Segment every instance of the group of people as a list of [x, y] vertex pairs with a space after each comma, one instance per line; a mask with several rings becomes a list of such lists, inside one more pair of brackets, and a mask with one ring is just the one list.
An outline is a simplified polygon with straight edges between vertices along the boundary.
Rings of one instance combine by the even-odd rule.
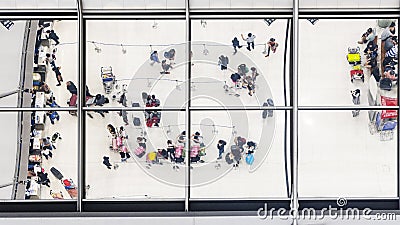
[[[250, 33], [248, 33], [246, 38], [243, 34], [241, 34], [242, 40], [246, 42], [247, 46], [246, 48], [249, 52], [250, 51], [255, 48], [255, 44], [254, 42], [256, 37], [254, 34]], [[279, 44], [276, 42], [275, 38], [271, 38], [267, 41], [266, 46], [267, 48], [265, 52], [266, 53], [265, 57], [269, 57], [271, 50], [274, 54], [275, 53]], [[234, 55], [236, 54], [238, 50], [237, 49], [242, 47], [237, 37], [234, 37], [232, 41], [232, 45], [234, 49]]]
[[[161, 112], [157, 111], [149, 111], [145, 110], [144, 114], [145, 114], [146, 127], [151, 127], [154, 125], [155, 127], [159, 127], [159, 124], [161, 120]], [[154, 95], [147, 95], [145, 102], [145, 106], [148, 107], [159, 107], [160, 105], [160, 100], [156, 98], [157, 97], [153, 94]]]
[[[371, 74], [375, 79], [381, 89], [391, 91], [392, 85], [397, 83], [398, 77], [395, 71], [396, 71], [395, 65], [397, 65], [398, 55], [398, 40], [396, 35], [395, 37], [395, 23], [391, 22], [389, 26], [385, 28], [381, 35], [381, 56], [380, 67], [378, 63], [379, 53], [379, 47], [377, 44], [377, 37], [376, 30], [372, 28], [368, 28], [366, 32], [362, 34], [361, 39], [356, 43], [361, 44], [367, 44], [363, 52], [366, 56], [366, 60], [364, 66], [365, 67], [370, 69]], [[360, 105], [360, 97], [361, 93], [360, 89], [351, 90], [351, 92], [353, 105]], [[359, 115], [360, 110], [352, 110], [353, 118]]]
[[160, 74], [170, 74], [169, 70], [173, 68], [172, 65], [176, 63], [174, 62], [175, 58], [175, 53], [177, 52], [173, 48], [169, 50], [164, 52], [164, 55], [163, 55], [165, 59], [164, 58], [161, 62], [160, 60], [157, 51], [152, 51], [150, 55], [150, 65], [152, 65], [152, 66], [156, 63], [161, 63], [162, 72], [161, 70]]
[[[107, 124], [107, 129], [110, 135], [111, 135], [111, 139], [110, 150], [114, 152], [119, 153], [121, 160], [121, 162], [125, 162], [131, 157], [130, 153], [126, 139], [128, 139], [128, 136], [124, 127], [120, 126], [118, 130], [111, 124]], [[108, 156], [103, 156], [103, 163], [108, 169], [112, 169], [112, 164], [110, 163], [109, 158]]]
[[[257, 76], [259, 76], [259, 72], [258, 74], [256, 67], [251, 67], [249, 71], [249, 68], [245, 65], [247, 64], [240, 64], [237, 68], [237, 72], [233, 74], [232, 73], [230, 77], [236, 88], [241, 88], [248, 89], [248, 93], [251, 97], [255, 92], [255, 85]], [[251, 69], [251, 73], [249, 73], [250, 71]]]
[[[257, 147], [256, 143], [252, 141], [247, 141], [245, 137], [238, 136], [234, 138], [234, 145], [231, 146], [230, 152], [225, 155], [225, 161], [229, 164], [233, 164], [233, 168], [237, 168], [239, 165], [244, 156], [246, 162], [248, 165], [252, 165], [254, 161], [254, 154]], [[222, 156], [218, 157], [222, 159]]]

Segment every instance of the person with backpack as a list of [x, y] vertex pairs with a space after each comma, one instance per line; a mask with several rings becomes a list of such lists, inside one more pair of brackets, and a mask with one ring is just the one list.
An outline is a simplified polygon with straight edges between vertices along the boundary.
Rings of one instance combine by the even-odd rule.
[[224, 152], [225, 145], [227, 144], [226, 141], [222, 140], [219, 140], [217, 144], [218, 154], [218, 158], [216, 159], [222, 159], [222, 155]]
[[109, 157], [105, 156], [103, 156], [103, 162], [102, 163], [109, 169], [111, 169], [112, 165], [109, 160]]
[[160, 74], [170, 74], [169, 70], [173, 68], [172, 67], [171, 64], [167, 64], [167, 60], [162, 60], [161, 66], [163, 71], [160, 72]]
[[47, 30], [46, 32], [48, 35], [48, 39], [54, 40], [56, 42], [55, 45], [57, 45], [61, 42], [59, 42], [59, 38], [55, 32], [53, 31], [55, 30]]

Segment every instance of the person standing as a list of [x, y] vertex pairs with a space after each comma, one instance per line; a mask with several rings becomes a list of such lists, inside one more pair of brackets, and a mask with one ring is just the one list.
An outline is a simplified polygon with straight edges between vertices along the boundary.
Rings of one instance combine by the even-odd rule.
[[393, 35], [394, 37], [395, 31], [395, 24], [396, 23], [392, 22], [389, 27], [385, 28], [381, 35], [381, 56], [385, 55], [386, 51], [388, 51], [391, 47], [391, 39]]
[[155, 62], [156, 63], [160, 63], [160, 62], [157, 51], [153, 51], [150, 56], [151, 63], [149, 64], [153, 66]]
[[247, 38], [244, 38], [244, 36], [242, 33], [241, 36], [244, 41], [246, 41], [248, 46], [247, 47], [248, 50], [251, 51], [251, 48], [254, 49], [254, 39], [257, 37], [251, 33], [248, 33]]
[[[356, 89], [353, 91], [351, 91], [352, 99], [353, 104], [356, 105], [360, 105], [360, 89]], [[359, 114], [360, 110], [354, 110], [352, 111], [353, 117], [357, 117]]]
[[220, 65], [220, 69], [223, 70], [227, 70], [229, 62], [229, 58], [227, 56], [221, 55], [220, 54], [218, 64]]

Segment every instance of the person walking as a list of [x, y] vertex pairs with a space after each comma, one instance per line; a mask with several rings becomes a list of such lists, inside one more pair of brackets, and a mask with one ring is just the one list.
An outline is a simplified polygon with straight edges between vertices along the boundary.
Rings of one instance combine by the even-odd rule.
[[233, 52], [234, 56], [237, 52], [237, 48], [241, 48], [243, 46], [240, 46], [239, 41], [236, 36], [235, 38], [234, 36], [234, 39], [232, 41], [232, 45], [234, 49], [234, 54]]
[[[356, 89], [352, 91], [351, 90], [352, 100], [352, 101], [354, 105], [360, 105], [360, 89]], [[355, 117], [359, 116], [359, 114], [360, 110], [353, 110], [352, 113], [353, 117]]]
[[221, 55], [219, 57], [218, 65], [220, 65], [220, 69], [223, 70], [227, 70], [229, 62], [229, 58], [227, 56]]

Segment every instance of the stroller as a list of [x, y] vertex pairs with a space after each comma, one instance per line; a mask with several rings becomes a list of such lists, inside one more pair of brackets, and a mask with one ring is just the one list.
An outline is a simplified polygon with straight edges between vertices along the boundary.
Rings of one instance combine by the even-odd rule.
[[110, 66], [108, 67], [101, 67], [101, 76], [103, 84], [105, 91], [106, 94], [110, 94], [114, 87], [116, 80], [115, 82], [115, 77], [112, 71], [112, 67]]
[[359, 47], [355, 48], [350, 48], [349, 46], [348, 50], [347, 59], [350, 65], [359, 65], [361, 64], [361, 60], [360, 49]]

